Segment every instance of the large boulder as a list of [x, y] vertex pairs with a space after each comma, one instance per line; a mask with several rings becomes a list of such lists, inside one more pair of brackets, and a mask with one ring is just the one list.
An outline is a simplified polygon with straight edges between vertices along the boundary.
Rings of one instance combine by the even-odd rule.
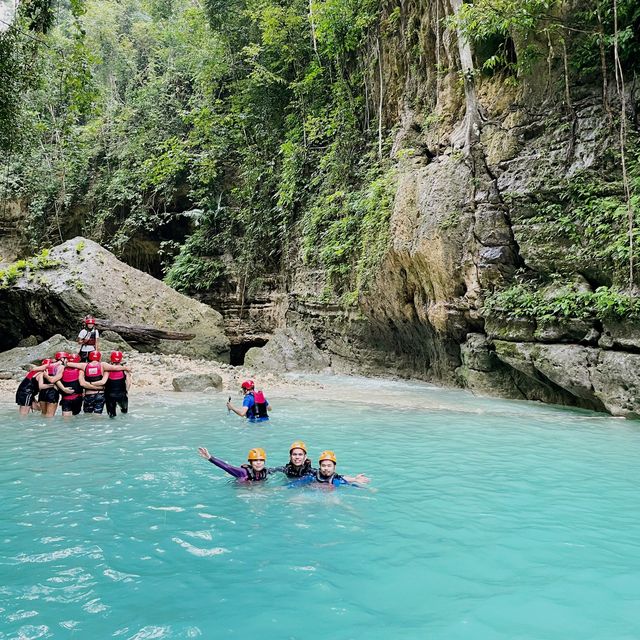
[[27, 267], [22, 269], [9, 285], [0, 286], [0, 303], [5, 311], [0, 318], [0, 348], [10, 348], [30, 334], [48, 335], [61, 333], [71, 336], [77, 335], [84, 315], [89, 313], [116, 323], [147, 325], [171, 331], [195, 334], [195, 339], [188, 341], [160, 340], [152, 349], [164, 353], [177, 353], [189, 356], [228, 361], [230, 345], [223, 328], [222, 316], [211, 308], [177, 292], [151, 276], [121, 262], [111, 253], [93, 241], [77, 237], [52, 249], [46, 259], [29, 261]]
[[330, 365], [329, 357], [318, 349], [309, 333], [299, 329], [289, 328], [275, 331], [273, 336], [265, 346], [260, 348], [256, 347], [249, 349], [246, 354], [244, 362], [245, 366], [277, 372], [294, 371], [320, 372]]
[[189, 392], [202, 392], [208, 389], [214, 389], [217, 391], [222, 391], [222, 380], [221, 376], [215, 373], [205, 373], [203, 374], [184, 374], [177, 376], [172, 379], [172, 385], [175, 391], [180, 392], [188, 391]]

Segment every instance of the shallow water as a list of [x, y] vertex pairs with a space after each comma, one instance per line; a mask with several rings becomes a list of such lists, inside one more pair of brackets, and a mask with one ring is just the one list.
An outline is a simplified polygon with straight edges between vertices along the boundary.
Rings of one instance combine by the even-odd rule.
[[[524, 403], [476, 399], [463, 392], [445, 391], [419, 384], [343, 379], [319, 379], [329, 387], [314, 399], [277, 398], [272, 422], [254, 426], [226, 413], [223, 397], [166, 396], [159, 404], [134, 399], [131, 415], [114, 420], [18, 418], [10, 404], [0, 405], [3, 445], [0, 460], [3, 512], [0, 527], [0, 638], [230, 638], [256, 635], [264, 640], [313, 638], [352, 639], [610, 639], [637, 638], [640, 603], [640, 495], [638, 489], [640, 458], [640, 424], [591, 413]], [[241, 485], [196, 455], [198, 445], [237, 464], [252, 446], [266, 447], [270, 465], [284, 464], [291, 440], [304, 438], [314, 459], [323, 448], [335, 448], [342, 473], [366, 472], [373, 479], [369, 488], [293, 489], [276, 479], [265, 485]], [[376, 405], [361, 404], [369, 388]]]

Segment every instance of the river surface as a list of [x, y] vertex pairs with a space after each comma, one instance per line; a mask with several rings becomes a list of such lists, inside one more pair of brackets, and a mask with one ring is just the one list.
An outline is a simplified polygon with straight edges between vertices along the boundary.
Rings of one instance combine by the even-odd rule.
[[[325, 388], [273, 399], [273, 420], [263, 425], [248, 424], [224, 410], [225, 397], [170, 394], [163, 398], [133, 398], [130, 415], [114, 419], [19, 417], [11, 404], [0, 405], [2, 514], [0, 529], [0, 638], [148, 639], [155, 638], [258, 638], [262, 640], [365, 639], [637, 640], [640, 627], [640, 423], [531, 403], [489, 400], [421, 384], [351, 378], [316, 378]], [[368, 488], [291, 488], [277, 476], [260, 485], [241, 485], [196, 454], [198, 445], [235, 464], [243, 462], [250, 447], [266, 448], [269, 466], [283, 464], [292, 440], [304, 439], [314, 462], [322, 449], [335, 449], [341, 473], [365, 473], [372, 478]]]

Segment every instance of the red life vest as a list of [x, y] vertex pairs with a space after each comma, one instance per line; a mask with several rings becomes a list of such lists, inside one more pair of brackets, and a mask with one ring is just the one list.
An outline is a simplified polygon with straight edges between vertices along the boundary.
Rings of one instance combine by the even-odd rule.
[[90, 383], [98, 381], [102, 379], [103, 373], [102, 364], [98, 362], [89, 362], [85, 368], [85, 380]]
[[63, 373], [62, 378], [62, 382], [64, 383], [78, 381], [79, 377], [80, 370], [75, 368], [65, 367]]

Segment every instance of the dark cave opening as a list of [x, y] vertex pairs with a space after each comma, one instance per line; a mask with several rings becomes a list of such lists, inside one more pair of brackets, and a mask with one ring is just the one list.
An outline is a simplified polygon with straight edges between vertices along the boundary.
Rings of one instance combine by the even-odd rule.
[[250, 348], [257, 347], [262, 347], [266, 345], [269, 340], [257, 338], [233, 344], [231, 344], [230, 351], [230, 364], [234, 366], [239, 366], [244, 364], [245, 355]]

